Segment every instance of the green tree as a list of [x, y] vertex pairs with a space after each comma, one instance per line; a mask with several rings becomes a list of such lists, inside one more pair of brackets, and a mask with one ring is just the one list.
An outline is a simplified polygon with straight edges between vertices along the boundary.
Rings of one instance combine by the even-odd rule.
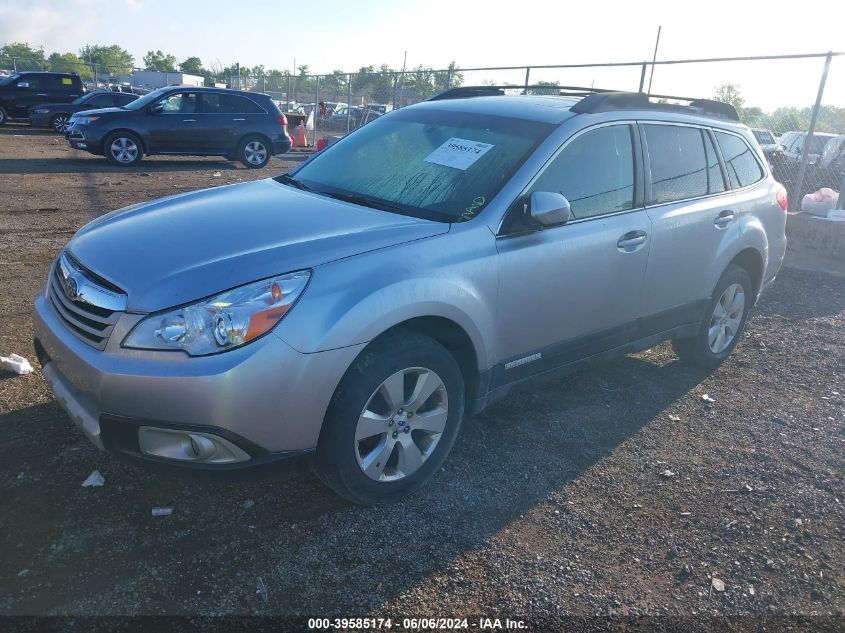
[[558, 95], [560, 91], [558, 81], [539, 81], [535, 83], [538, 87], [531, 90], [531, 94], [538, 95]]
[[395, 77], [395, 72], [386, 64], [382, 64], [375, 78], [371, 95], [374, 101], [381, 104], [390, 102], [392, 100]]
[[28, 43], [18, 42], [14, 42], [0, 46], [0, 65], [7, 66], [11, 69], [24, 70], [41, 70], [45, 63], [45, 58], [43, 49], [37, 49], [30, 47]]
[[320, 87], [321, 100], [329, 100], [332, 98], [339, 101], [345, 101], [347, 96], [348, 86], [348, 75], [344, 72], [340, 70], [334, 70], [331, 74], [321, 78]]
[[165, 72], [171, 72], [176, 71], [176, 57], [170, 54], [166, 54], [159, 50], [154, 51], [150, 50], [143, 58], [146, 70], [151, 70]]
[[127, 74], [132, 71], [134, 64], [134, 58], [128, 51], [117, 45], [106, 46], [89, 44], [81, 49], [79, 56], [83, 61], [94, 65], [98, 73], [115, 74], [113, 75]]
[[728, 82], [721, 85], [716, 88], [715, 100], [732, 105], [739, 111], [741, 110], [745, 102], [744, 98], [741, 95], [740, 89], [738, 85], [733, 83]]
[[70, 52], [62, 54], [55, 52], [49, 56], [47, 61], [49, 69], [54, 72], [66, 72], [75, 73], [84, 79], [89, 79], [93, 78], [93, 73], [89, 65], [88, 65], [74, 53]]
[[436, 72], [434, 78], [435, 88], [435, 92], [439, 92], [451, 88], [460, 87], [463, 83], [464, 75], [459, 71], [459, 67], [455, 61], [451, 61], [446, 70]]
[[201, 59], [197, 57], [193, 56], [184, 60], [179, 66], [179, 70], [184, 73], [196, 75], [205, 75], [205, 71], [203, 68]]
[[360, 67], [358, 71], [352, 75], [352, 91], [356, 94], [368, 95], [374, 80], [374, 66], [367, 66], [365, 67]]

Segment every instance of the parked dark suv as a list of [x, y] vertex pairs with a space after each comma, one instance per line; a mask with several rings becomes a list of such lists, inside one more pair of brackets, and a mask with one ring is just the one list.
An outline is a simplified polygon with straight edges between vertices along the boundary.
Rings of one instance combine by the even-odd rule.
[[65, 135], [73, 148], [104, 156], [115, 165], [130, 166], [138, 163], [144, 154], [205, 155], [222, 156], [230, 160], [239, 160], [249, 168], [264, 168], [272, 155], [285, 153], [290, 149], [291, 141], [287, 131], [287, 120], [269, 96], [263, 94], [225, 89], [186, 87], [162, 87], [122, 107], [92, 110], [72, 115]]
[[29, 123], [35, 127], [51, 127], [57, 132], [62, 133], [66, 132], [71, 115], [77, 112], [94, 109], [112, 107], [121, 107], [137, 99], [138, 95], [129, 93], [100, 91], [86, 94], [69, 103], [50, 103], [34, 106], [29, 111]]
[[68, 103], [83, 95], [86, 91], [78, 75], [67, 73], [39, 72], [21, 72], [0, 80], [0, 125], [4, 125], [9, 120], [20, 119], [24, 120], [28, 118], [30, 108], [45, 103]]

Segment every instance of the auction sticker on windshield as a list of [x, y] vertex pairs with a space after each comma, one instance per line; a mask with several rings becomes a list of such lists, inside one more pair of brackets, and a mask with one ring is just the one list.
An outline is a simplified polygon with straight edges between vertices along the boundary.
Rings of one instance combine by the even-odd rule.
[[466, 170], [480, 158], [494, 147], [494, 145], [486, 143], [453, 137], [449, 139], [436, 149], [423, 160], [427, 162], [442, 165], [462, 170]]

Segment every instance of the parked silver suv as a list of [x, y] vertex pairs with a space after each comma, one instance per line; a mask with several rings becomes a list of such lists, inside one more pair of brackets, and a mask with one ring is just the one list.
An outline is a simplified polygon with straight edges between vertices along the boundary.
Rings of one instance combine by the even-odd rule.
[[265, 465], [304, 456], [310, 458], [321, 478], [342, 496], [366, 504], [391, 501], [420, 486], [445, 461], [466, 413], [476, 413], [530, 376], [647, 348], [670, 338], [680, 359], [713, 368], [736, 346], [753, 304], [779, 270], [785, 249], [786, 193], [773, 179], [754, 137], [730, 106], [704, 100], [681, 105], [655, 104], [642, 94], [598, 93], [583, 97], [485, 96], [485, 89], [456, 89], [431, 101], [386, 114], [283, 176], [174, 196], [109, 213], [81, 229], [58, 256], [35, 303], [36, 348], [46, 377], [60, 403], [95, 445], [130, 458], [216, 470]]

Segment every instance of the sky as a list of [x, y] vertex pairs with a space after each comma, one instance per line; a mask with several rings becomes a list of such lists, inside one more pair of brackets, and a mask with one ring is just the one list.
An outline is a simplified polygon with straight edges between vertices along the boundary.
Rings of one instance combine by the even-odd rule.
[[[408, 66], [446, 67], [453, 59], [462, 68], [495, 66], [540, 65], [651, 60], [658, 26], [663, 26], [657, 60], [845, 51], [845, 1], [828, 0], [800, 3], [710, 0], [706, 3], [653, 1], [580, 3], [528, 0], [516, 2], [443, 0], [408, 1], [404, 0], [321, 0], [301, 3], [255, 0], [237, 3], [214, 0], [61, 0], [2, 0], [0, 7], [0, 44], [21, 40], [50, 52], [76, 51], [86, 43], [119, 44], [134, 54], [138, 66], [147, 50], [160, 49], [181, 59], [198, 55], [206, 66], [233, 64], [289, 69], [306, 63], [313, 74], [384, 64], [400, 69], [406, 52]], [[730, 81], [739, 84], [747, 104], [770, 109], [779, 105], [811, 105], [815, 98], [824, 61], [818, 59], [795, 62], [756, 62], [655, 68], [653, 93], [710, 97], [718, 84]], [[580, 85], [637, 90], [640, 68], [618, 70], [532, 71], [531, 80], [557, 80], [563, 85]], [[824, 102], [845, 107], [845, 56], [832, 61]], [[485, 80], [522, 83], [525, 71], [465, 73], [465, 84], [478, 84]]]

